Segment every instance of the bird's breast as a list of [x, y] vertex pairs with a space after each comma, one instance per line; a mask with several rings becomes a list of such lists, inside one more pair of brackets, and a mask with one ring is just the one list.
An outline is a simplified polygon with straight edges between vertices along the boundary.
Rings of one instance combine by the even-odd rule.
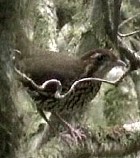
[[46, 112], [47, 111], [53, 112], [54, 111], [58, 113], [69, 113], [74, 111], [78, 111], [78, 110], [83, 108], [86, 107], [87, 103], [89, 102], [95, 97], [99, 90], [101, 85], [101, 83], [97, 81], [92, 82], [90, 81], [86, 81], [82, 83], [79, 83], [71, 93], [64, 98], [62, 99], [48, 98], [44, 103], [43, 108]]

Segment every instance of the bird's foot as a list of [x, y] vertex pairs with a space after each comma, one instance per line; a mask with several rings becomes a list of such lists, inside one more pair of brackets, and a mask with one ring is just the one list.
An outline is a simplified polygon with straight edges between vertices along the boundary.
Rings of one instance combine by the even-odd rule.
[[77, 128], [77, 129], [73, 127], [70, 125], [69, 126], [69, 127], [67, 131], [61, 133], [62, 139], [63, 137], [65, 141], [66, 139], [67, 143], [69, 140], [75, 142], [77, 145], [78, 143], [78, 142], [86, 139], [86, 136], [84, 132], [81, 128]]

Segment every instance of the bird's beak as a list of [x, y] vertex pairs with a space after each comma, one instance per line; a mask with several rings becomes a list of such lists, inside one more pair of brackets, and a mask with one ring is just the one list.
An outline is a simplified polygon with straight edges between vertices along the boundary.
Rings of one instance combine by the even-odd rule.
[[126, 63], [119, 59], [114, 63], [114, 66], [118, 66], [127, 67]]

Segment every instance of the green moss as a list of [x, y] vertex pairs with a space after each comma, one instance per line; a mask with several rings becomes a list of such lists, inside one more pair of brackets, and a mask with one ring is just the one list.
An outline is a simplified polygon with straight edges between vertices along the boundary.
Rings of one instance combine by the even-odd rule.
[[127, 118], [127, 113], [125, 112], [128, 112], [127, 101], [129, 101], [128, 96], [127, 94], [123, 94], [120, 88], [118, 87], [113, 87], [111, 88], [105, 92], [104, 102], [105, 102], [104, 114], [106, 118], [109, 125], [112, 125], [117, 123], [119, 124], [123, 122], [125, 118], [126, 116]]

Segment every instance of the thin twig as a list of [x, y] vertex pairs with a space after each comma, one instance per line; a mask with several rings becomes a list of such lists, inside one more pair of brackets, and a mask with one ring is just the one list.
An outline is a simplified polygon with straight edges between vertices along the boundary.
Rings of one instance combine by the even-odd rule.
[[137, 30], [130, 33], [124, 34], [118, 32], [118, 35], [121, 37], [126, 37], [134, 35], [140, 32], [140, 30]]
[[30, 78], [25, 74], [23, 73], [15, 67], [15, 71], [23, 78], [30, 82], [36, 89], [41, 91], [45, 90], [46, 86], [51, 83], [56, 83], [57, 86], [60, 87], [62, 86], [60, 81], [56, 79], [53, 79], [45, 81], [42, 85], [38, 85]]
[[[75, 81], [70, 88], [66, 93], [62, 95], [61, 93], [62, 91], [62, 85], [60, 81], [56, 79], [53, 79], [45, 81], [42, 85], [38, 85], [30, 78], [25, 74], [21, 72], [15, 68], [16, 72], [21, 76], [32, 84], [37, 90], [41, 90], [41, 93], [44, 89], [45, 90], [46, 86], [51, 83], [55, 83], [57, 85], [57, 89], [54, 95], [54, 97], [58, 99], [62, 99], [69, 95], [70, 93], [74, 91], [76, 86], [81, 82], [93, 81], [97, 81], [107, 83], [112, 85], [116, 85], [121, 82], [124, 77], [128, 74], [129, 70], [129, 69], [118, 79], [114, 81], [110, 81], [103, 79], [99, 78], [95, 78], [89, 77], [91, 78], [85, 78]], [[45, 91], [44, 93], [45, 96]]]
[[119, 30], [121, 28], [127, 23], [135, 18], [137, 18], [140, 14], [140, 13], [137, 13], [137, 14], [125, 20], [119, 25]]

